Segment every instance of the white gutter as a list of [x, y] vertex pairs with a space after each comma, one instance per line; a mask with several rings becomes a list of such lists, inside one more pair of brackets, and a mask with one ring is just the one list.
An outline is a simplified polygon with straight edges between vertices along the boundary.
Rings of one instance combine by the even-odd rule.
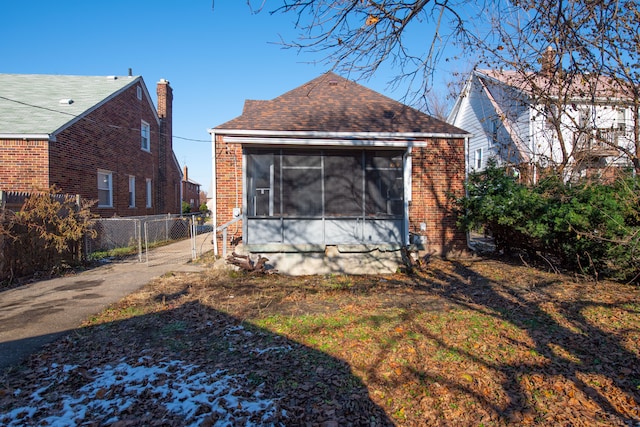
[[216, 230], [217, 226], [217, 201], [216, 162], [216, 132], [212, 129], [208, 129], [208, 132], [211, 134], [212, 140], [212, 198], [213, 232], [213, 236], [214, 256], [217, 257], [218, 255], [217, 242], [217, 234]]
[[52, 142], [57, 141], [55, 135], [51, 134], [14, 134], [0, 133], [0, 139], [14, 139], [18, 140], [22, 139], [22, 140], [26, 139], [43, 140], [48, 140]]
[[427, 147], [427, 141], [414, 141], [359, 139], [328, 139], [306, 138], [296, 138], [276, 137], [277, 138], [259, 137], [225, 136], [224, 141], [231, 144], [261, 144], [284, 145], [324, 146], [376, 147]]
[[458, 134], [446, 133], [432, 133], [410, 132], [403, 133], [385, 132], [329, 132], [307, 131], [285, 131], [261, 130], [215, 129], [215, 132], [220, 135], [258, 137], [281, 137], [289, 139], [293, 137], [321, 139], [322, 138], [342, 140], [374, 139], [379, 140], [379, 139], [400, 140], [430, 138], [463, 138], [469, 134], [465, 133]]

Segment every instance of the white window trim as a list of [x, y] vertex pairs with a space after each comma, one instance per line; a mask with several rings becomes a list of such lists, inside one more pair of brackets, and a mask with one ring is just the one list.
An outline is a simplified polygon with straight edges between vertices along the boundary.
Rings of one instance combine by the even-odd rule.
[[491, 122], [491, 136], [489, 142], [489, 147], [499, 146], [498, 145], [498, 136], [500, 123], [498, 118], [493, 118]]
[[145, 185], [146, 191], [146, 206], [147, 208], [151, 208], [153, 207], [152, 198], [152, 193], [153, 195], [152, 188], [152, 181], [149, 177], [146, 180], [146, 187]]
[[[144, 151], [150, 152], [150, 125], [142, 119], [141, 124], [141, 149]], [[146, 147], [145, 144], [145, 138], [146, 140]]]
[[136, 206], [135, 201], [136, 203], [135, 181], [135, 176], [129, 176], [129, 206], [130, 208], [134, 208]]
[[142, 100], [142, 90], [140, 86], [137, 86], [137, 98], [138, 100]]
[[[113, 174], [111, 171], [103, 170], [98, 169], [97, 174], [97, 186], [98, 192], [108, 190], [109, 198], [108, 204], [98, 204], [99, 208], [113, 208]], [[106, 188], [100, 184], [104, 184], [104, 180], [100, 178], [104, 176], [108, 178]], [[100, 197], [98, 195], [98, 201], [100, 201]]]
[[482, 170], [483, 160], [483, 148], [479, 148], [475, 150], [474, 169], [478, 170]]
[[616, 116], [615, 120], [616, 122], [615, 126], [616, 130], [623, 132], [627, 131], [626, 130], [626, 109], [622, 108], [618, 108], [617, 110], [616, 108]]

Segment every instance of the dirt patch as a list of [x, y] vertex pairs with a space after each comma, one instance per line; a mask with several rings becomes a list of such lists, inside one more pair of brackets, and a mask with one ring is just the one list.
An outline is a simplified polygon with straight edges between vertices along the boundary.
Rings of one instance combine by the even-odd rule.
[[[115, 380], [101, 388], [92, 388], [92, 401], [118, 396], [135, 403], [115, 410], [95, 409], [88, 400], [72, 420], [90, 425], [223, 425], [316, 425], [320, 426], [369, 425], [569, 425], [636, 426], [640, 421], [640, 288], [609, 282], [597, 283], [491, 259], [458, 262], [433, 259], [425, 269], [412, 275], [287, 277], [210, 271], [200, 274], [167, 274], [86, 322], [85, 326], [32, 358], [27, 365], [7, 373], [0, 384], [0, 413], [20, 414], [23, 426], [60, 416], [62, 396], [78, 397], [111, 367], [125, 362], [127, 367], [154, 363], [166, 370], [164, 379], [149, 378], [143, 392], [134, 392]], [[195, 367], [211, 379], [222, 372], [242, 387], [229, 386], [235, 407], [202, 385], [207, 401], [193, 397], [196, 409], [176, 409], [176, 394], [156, 387], [179, 383], [169, 372], [186, 373]], [[28, 405], [37, 391], [43, 408], [30, 414]], [[258, 400], [265, 408], [250, 410]]]

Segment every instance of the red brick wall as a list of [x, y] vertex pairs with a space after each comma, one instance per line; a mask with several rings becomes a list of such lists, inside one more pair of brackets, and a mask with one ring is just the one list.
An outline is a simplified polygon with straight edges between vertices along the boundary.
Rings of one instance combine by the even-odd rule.
[[[423, 236], [426, 240], [425, 251], [430, 254], [446, 255], [461, 252], [466, 249], [466, 235], [456, 227], [456, 218], [452, 201], [448, 195], [453, 194], [458, 197], [464, 195], [464, 139], [435, 139], [427, 141], [427, 148], [414, 148], [412, 152], [412, 199], [409, 211], [409, 227], [411, 233]], [[422, 231], [420, 226], [422, 222], [426, 226], [426, 230]]]
[[[222, 136], [216, 135], [215, 153], [216, 159], [216, 187], [215, 194], [217, 206], [215, 214], [218, 227], [232, 220], [234, 208], [242, 208], [242, 148], [237, 144], [227, 144], [222, 141]], [[232, 248], [231, 243], [234, 239], [238, 239], [242, 237], [242, 221], [238, 221], [228, 229], [228, 251]], [[219, 233], [217, 241], [219, 253], [222, 254], [222, 233]]]
[[[98, 169], [112, 172], [113, 208], [96, 208], [92, 210], [103, 217], [143, 215], [180, 212], [180, 171], [172, 153], [171, 136], [167, 137], [167, 146], [163, 156], [165, 171], [163, 185], [159, 185], [160, 128], [150, 100], [145, 99], [146, 92], [142, 90], [143, 100], [137, 99], [137, 85], [134, 85], [56, 135], [56, 141], [0, 140], [0, 189], [30, 192], [36, 189], [56, 185], [62, 193], [79, 194], [85, 199], [94, 200], [98, 198], [97, 175]], [[142, 119], [150, 125], [150, 152], [142, 150], [140, 128]], [[135, 176], [136, 195], [135, 208], [129, 208], [129, 175]], [[146, 178], [151, 178], [153, 184], [152, 207], [146, 208]], [[171, 106], [165, 106], [163, 110], [167, 116], [167, 121], [171, 121]], [[163, 192], [163, 206], [158, 206], [158, 192]], [[166, 127], [170, 136], [171, 126], [169, 122]], [[170, 93], [163, 100], [171, 101]]]
[[[183, 201], [190, 203], [191, 207], [191, 212], [199, 211], [200, 203], [199, 196], [200, 190], [200, 186], [191, 182], [182, 181]], [[193, 203], [190, 201], [193, 200]]]
[[[66, 193], [79, 194], [84, 198], [94, 200], [98, 199], [97, 174], [99, 169], [112, 172], [113, 208], [102, 208], [94, 207], [93, 211], [105, 217], [157, 214], [165, 212], [157, 212], [155, 202], [153, 208], [146, 208], [146, 179], [157, 180], [158, 149], [159, 133], [158, 123], [148, 101], [144, 99], [138, 100], [135, 85], [58, 134], [55, 142], [50, 143], [50, 182], [56, 184]], [[150, 153], [141, 149], [141, 137], [140, 133], [141, 119], [150, 124]], [[129, 175], [136, 177], [136, 199], [134, 208], [129, 207]]]
[[49, 158], [48, 147], [50, 143], [46, 140], [0, 140], [0, 190], [11, 191], [31, 192], [35, 189], [47, 189], [50, 187], [48, 174]]
[[[426, 253], [444, 256], [463, 252], [466, 248], [466, 234], [457, 229], [454, 207], [449, 195], [454, 194], [461, 197], [464, 193], [464, 139], [435, 139], [427, 141], [427, 148], [413, 148], [411, 157], [412, 165], [412, 200], [409, 211], [409, 225], [411, 233], [424, 236]], [[216, 136], [216, 177], [217, 225], [219, 226], [233, 219], [232, 213], [233, 207], [242, 207], [242, 159], [241, 148], [236, 144], [224, 144], [221, 136]], [[229, 231], [229, 246], [232, 239], [241, 237], [242, 229], [238, 222], [238, 227], [232, 226]], [[218, 247], [221, 252], [221, 235], [218, 235]], [[421, 232], [420, 223], [426, 224], [426, 230]], [[238, 193], [236, 202], [236, 181], [238, 186]]]

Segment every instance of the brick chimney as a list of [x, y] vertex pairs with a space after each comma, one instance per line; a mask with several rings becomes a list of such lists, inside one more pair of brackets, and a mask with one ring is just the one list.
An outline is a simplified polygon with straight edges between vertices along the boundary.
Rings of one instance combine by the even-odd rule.
[[542, 54], [539, 60], [541, 65], [541, 69], [540, 74], [546, 77], [551, 77], [557, 70], [557, 65], [556, 63], [557, 59], [557, 55], [555, 50], [549, 45], [546, 50]]
[[172, 145], [172, 112], [173, 92], [169, 82], [165, 79], [161, 79], [157, 84], [158, 114], [161, 121], [162, 130], [164, 135], [168, 136], [167, 140], [170, 148]]
[[183, 181], [187, 182], [188, 180], [188, 169], [186, 165], [183, 168]]
[[157, 84], [158, 115], [160, 120], [160, 133], [159, 142], [158, 165], [159, 170], [156, 190], [158, 211], [163, 212], [167, 211], [167, 203], [165, 191], [168, 184], [168, 166], [171, 161], [172, 151], [172, 106], [173, 96], [172, 89], [166, 79], [161, 79]]

